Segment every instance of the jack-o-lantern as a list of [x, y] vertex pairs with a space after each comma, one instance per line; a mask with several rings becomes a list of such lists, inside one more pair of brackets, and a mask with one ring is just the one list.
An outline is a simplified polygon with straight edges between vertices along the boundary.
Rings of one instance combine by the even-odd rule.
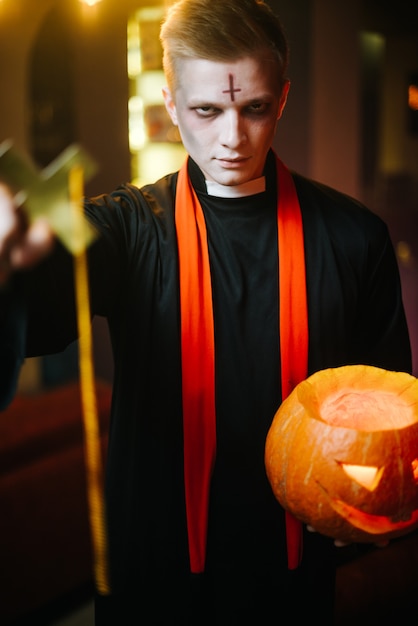
[[405, 534], [418, 526], [418, 379], [406, 373], [390, 371], [365, 365], [354, 365], [319, 371], [300, 383], [280, 406], [274, 418], [267, 437], [265, 455], [266, 470], [273, 492], [281, 505], [301, 521], [310, 525], [318, 532], [345, 542], [380, 542]]

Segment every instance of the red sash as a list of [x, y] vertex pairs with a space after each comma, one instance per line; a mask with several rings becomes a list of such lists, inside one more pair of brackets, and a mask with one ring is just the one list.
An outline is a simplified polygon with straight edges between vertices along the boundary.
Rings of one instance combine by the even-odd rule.
[[[179, 254], [181, 324], [182, 377], [185, 493], [191, 571], [195, 573], [204, 572], [205, 564], [210, 484], [216, 453], [215, 372], [215, 353], [211, 279], [206, 227], [202, 208], [188, 176], [186, 160], [178, 175], [175, 210], [175, 215]], [[307, 378], [308, 332], [303, 228], [299, 204], [292, 177], [282, 162], [276, 156], [278, 183], [278, 210], [280, 337], [282, 400], [286, 397], [297, 383]], [[302, 524], [286, 511], [286, 528], [289, 569], [295, 569], [300, 561], [302, 549]]]

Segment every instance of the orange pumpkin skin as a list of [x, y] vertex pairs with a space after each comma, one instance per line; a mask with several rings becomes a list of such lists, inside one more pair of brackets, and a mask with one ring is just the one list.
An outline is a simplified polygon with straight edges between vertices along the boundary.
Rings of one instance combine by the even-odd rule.
[[318, 532], [345, 542], [379, 542], [403, 535], [418, 527], [418, 379], [408, 374], [362, 365], [352, 365], [319, 371], [300, 383], [282, 404], [275, 415], [266, 439], [265, 458], [266, 472], [275, 496], [282, 506], [303, 522], [310, 525]]

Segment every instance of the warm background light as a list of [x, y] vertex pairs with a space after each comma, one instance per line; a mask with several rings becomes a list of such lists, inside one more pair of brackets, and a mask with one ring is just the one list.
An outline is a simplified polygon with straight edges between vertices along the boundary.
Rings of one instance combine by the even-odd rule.
[[100, 0], [79, 0], [81, 3], [89, 6], [93, 6], [102, 1]]

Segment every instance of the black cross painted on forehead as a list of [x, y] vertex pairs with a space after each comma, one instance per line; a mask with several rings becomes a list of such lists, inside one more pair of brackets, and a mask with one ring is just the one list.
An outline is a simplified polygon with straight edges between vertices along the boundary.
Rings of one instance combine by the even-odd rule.
[[223, 91], [222, 93], [230, 93], [231, 101], [234, 101], [235, 99], [235, 92], [238, 92], [242, 90], [240, 89], [234, 89], [234, 78], [232, 74], [229, 74], [229, 89]]

